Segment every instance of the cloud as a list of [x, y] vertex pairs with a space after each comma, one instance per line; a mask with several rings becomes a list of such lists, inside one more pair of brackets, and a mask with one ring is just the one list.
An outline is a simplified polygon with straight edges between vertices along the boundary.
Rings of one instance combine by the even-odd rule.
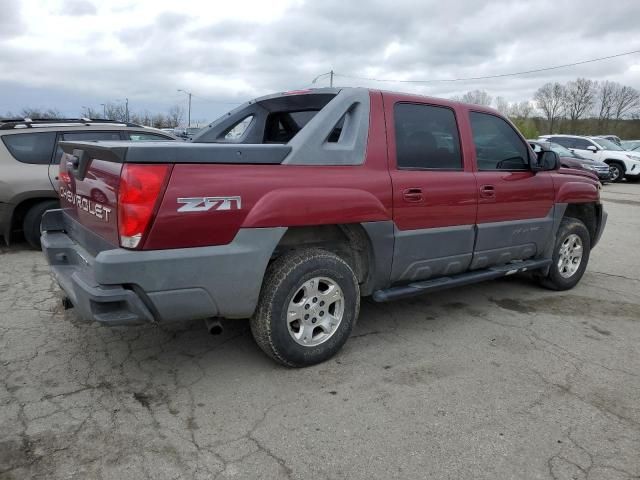
[[96, 15], [97, 13], [97, 9], [95, 5], [87, 0], [65, 0], [59, 11], [63, 15], [75, 16]]
[[[99, 12], [93, 4], [79, 0], [58, 1], [55, 8], [45, 1], [25, 0], [22, 15], [13, 1], [0, 18], [0, 89], [3, 82], [58, 92], [65, 89], [96, 99], [96, 103], [127, 96], [133, 102], [163, 105], [185, 101], [175, 90], [180, 88], [194, 92], [194, 108], [209, 116], [224, 108], [214, 101], [239, 102], [247, 98], [272, 92], [309, 86], [314, 76], [332, 69], [338, 74], [387, 79], [441, 79], [484, 76], [571, 62], [639, 48], [630, 44], [640, 15], [640, 2], [627, 1], [602, 3], [598, 0], [539, 0], [533, 8], [528, 2], [460, 0], [453, 2], [404, 0], [360, 2], [279, 0], [271, 2], [217, 3], [206, 1], [190, 3], [188, 10], [173, 0], [142, 1], [120, 0], [100, 4]], [[336, 75], [338, 85], [358, 85], [448, 97], [475, 89], [485, 89], [494, 97], [499, 95], [513, 101], [531, 98], [536, 89], [547, 81], [568, 81], [581, 75], [598, 80], [614, 80], [639, 88], [640, 54], [577, 67], [522, 76], [470, 82], [414, 84], [358, 80]], [[81, 29], [70, 15], [84, 15]], [[576, 12], [590, 12], [578, 20]], [[327, 84], [326, 76], [317, 85]]]
[[2, 13], [0, 16], [0, 40], [17, 36], [25, 31], [25, 24], [21, 17], [20, 6], [19, 2], [4, 2], [1, 7]]

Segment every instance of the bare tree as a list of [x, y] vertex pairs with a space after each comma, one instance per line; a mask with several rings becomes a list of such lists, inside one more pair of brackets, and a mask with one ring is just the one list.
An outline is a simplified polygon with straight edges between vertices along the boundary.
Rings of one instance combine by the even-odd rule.
[[102, 112], [98, 111], [98, 110], [91, 107], [82, 107], [80, 114], [81, 117], [84, 118], [94, 119], [98, 119], [102, 118]]
[[493, 98], [486, 91], [482, 90], [474, 90], [466, 93], [461, 97], [461, 101], [465, 103], [469, 103], [474, 104], [485, 106], [490, 106], [492, 102]]
[[533, 107], [530, 101], [520, 101], [522, 102], [512, 104], [510, 110], [510, 117], [517, 118], [525, 120], [528, 119], [533, 109]]
[[51, 108], [50, 109], [28, 108], [23, 108], [20, 113], [19, 116], [23, 118], [40, 119], [50, 119], [61, 118], [62, 116], [59, 110]]
[[597, 87], [597, 83], [591, 80], [583, 78], [579, 78], [576, 80], [568, 83], [564, 89], [563, 103], [565, 111], [568, 115], [571, 123], [571, 131], [575, 132], [577, 121], [590, 111], [593, 106]]
[[628, 114], [639, 107], [640, 107], [640, 92], [632, 87], [618, 85], [613, 95], [613, 115], [616, 120], [620, 120]]
[[511, 107], [509, 103], [505, 98], [501, 96], [497, 96], [495, 99], [495, 107], [498, 111], [504, 115], [510, 115], [511, 109]]
[[597, 105], [598, 123], [599, 128], [607, 127], [610, 120], [613, 114], [613, 110], [614, 96], [616, 91], [620, 85], [614, 82], [608, 81], [604, 81], [599, 84], [597, 96], [598, 106]]
[[108, 103], [105, 105], [106, 119], [113, 120], [121, 122], [127, 122], [127, 117], [125, 105], [121, 103]]
[[178, 105], [175, 105], [169, 109], [167, 117], [168, 117], [168, 123], [167, 128], [173, 128], [178, 127], [182, 121], [184, 117], [184, 108]]
[[560, 83], [557, 82], [553, 83], [548, 83], [539, 88], [534, 95], [534, 99], [537, 105], [543, 112], [549, 123], [549, 133], [553, 133], [554, 125], [556, 121], [561, 115], [563, 111], [564, 88]]

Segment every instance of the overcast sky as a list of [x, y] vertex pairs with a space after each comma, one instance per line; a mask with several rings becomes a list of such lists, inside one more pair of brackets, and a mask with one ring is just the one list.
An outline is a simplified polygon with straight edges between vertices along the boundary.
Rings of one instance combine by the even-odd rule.
[[[192, 118], [212, 120], [238, 102], [267, 93], [310, 86], [312, 78], [331, 69], [338, 73], [369, 77], [400, 79], [437, 79], [490, 75], [561, 64], [640, 49], [640, 0], [538, 0], [534, 1], [422, 0], [351, 1], [347, 0], [190, 1], [164, 0], [0, 0], [0, 114], [26, 107], [57, 108], [67, 115], [77, 115], [83, 105], [101, 109], [100, 104], [129, 98], [131, 110], [165, 111], [177, 102], [186, 105], [186, 96], [176, 91], [180, 88], [194, 92]], [[423, 85], [369, 82], [336, 76], [336, 85], [358, 85], [448, 97], [478, 88], [512, 101], [529, 99], [537, 88], [548, 81], [566, 81], [582, 76], [598, 80], [614, 80], [640, 89], [640, 53], [582, 66], [504, 79]], [[317, 85], [328, 84], [326, 76]]]

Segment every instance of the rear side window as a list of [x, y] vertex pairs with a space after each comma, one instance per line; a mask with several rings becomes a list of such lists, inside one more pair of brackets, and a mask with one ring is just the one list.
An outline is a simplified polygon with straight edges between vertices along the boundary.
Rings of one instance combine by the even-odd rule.
[[236, 141], [240, 139], [244, 135], [252, 121], [254, 117], [253, 115], [249, 115], [244, 118], [238, 122], [228, 130], [224, 137], [225, 140], [232, 141]]
[[108, 132], [110, 131], [85, 131], [81, 132], [67, 132], [63, 134], [63, 140], [68, 141], [96, 141], [117, 140], [121, 140], [120, 132], [116, 131]]
[[[77, 132], [67, 132], [60, 135], [60, 140], [65, 141], [98, 141], [121, 140], [120, 132], [116, 131], [79, 131]], [[54, 165], [59, 163], [63, 152], [61, 147], [57, 145], [56, 154], [53, 161]]]
[[132, 141], [170, 141], [174, 139], [172, 139], [162, 135], [144, 132], [124, 132], [127, 137]]
[[2, 136], [2, 140], [9, 151], [14, 158], [22, 163], [37, 164], [49, 164], [53, 152], [56, 136], [56, 132], [38, 132], [34, 133], [25, 133]]
[[548, 141], [559, 144], [560, 145], [566, 148], [572, 148], [572, 143], [573, 145], [572, 139], [567, 137], [552, 137], [548, 139]]
[[503, 119], [493, 115], [471, 111], [470, 117], [473, 136], [476, 152], [478, 170], [529, 170], [528, 153], [529, 149], [512, 127]]
[[280, 112], [271, 113], [267, 118], [265, 131], [264, 143], [287, 143], [317, 114], [318, 110], [306, 110], [304, 111]]
[[454, 114], [452, 110], [444, 107], [403, 103], [397, 103], [394, 110], [396, 142], [397, 167], [411, 169], [462, 170], [462, 161], [458, 131]]

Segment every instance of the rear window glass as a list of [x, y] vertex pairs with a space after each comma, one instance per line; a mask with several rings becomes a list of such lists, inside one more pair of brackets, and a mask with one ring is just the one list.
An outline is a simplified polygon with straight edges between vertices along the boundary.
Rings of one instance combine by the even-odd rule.
[[22, 163], [37, 164], [49, 164], [51, 159], [56, 137], [56, 132], [38, 132], [36, 133], [25, 133], [2, 136], [2, 140], [9, 151], [14, 158]]

